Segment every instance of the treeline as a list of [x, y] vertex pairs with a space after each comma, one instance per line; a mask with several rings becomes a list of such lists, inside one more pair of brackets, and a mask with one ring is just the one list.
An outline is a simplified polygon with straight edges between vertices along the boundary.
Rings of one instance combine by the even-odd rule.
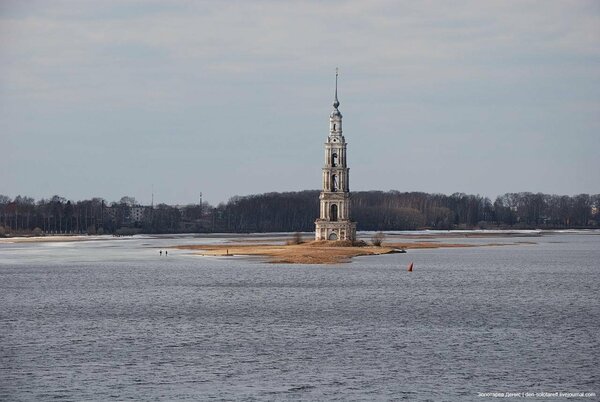
[[[450, 195], [417, 192], [379, 191], [352, 192], [351, 218], [358, 223], [358, 230], [413, 230], [421, 228], [429, 228], [442, 230], [476, 228], [542, 228], [551, 229], [600, 227], [600, 194], [594, 195], [581, 194], [572, 197], [535, 193], [509, 193], [499, 197], [493, 202], [487, 197], [457, 193]], [[215, 210], [217, 217], [217, 230], [224, 232], [255, 232], [312, 231], [319, 212], [319, 191], [309, 191], [282, 193], [271, 193], [232, 198], [227, 204], [220, 204]]]
[[96, 198], [76, 202], [57, 195], [50, 198], [36, 201], [30, 197], [17, 196], [12, 201], [8, 196], [0, 195], [0, 236], [11, 234], [15, 235], [22, 234], [106, 234], [127, 235], [139, 233], [179, 233], [185, 230], [190, 231], [202, 231], [204, 228], [189, 224], [202, 220], [203, 210], [210, 208], [197, 205], [190, 205], [177, 207], [161, 204], [154, 206], [142, 206], [137, 204], [135, 198], [126, 196], [121, 198], [119, 202], [113, 202], [109, 204], [102, 198]]
[[[0, 195], [0, 235], [57, 233], [120, 234], [150, 233], [217, 232], [274, 232], [313, 231], [319, 208], [319, 190], [296, 192], [270, 193], [233, 198], [214, 207], [206, 203], [200, 205], [172, 206], [161, 204], [154, 206], [141, 206], [131, 197], [124, 197], [118, 202], [108, 203], [100, 198], [75, 202], [59, 196], [36, 201], [29, 197], [18, 196], [13, 199]], [[600, 194], [592, 195], [561, 196], [538, 193], [508, 193], [499, 197], [493, 202], [487, 197], [457, 193], [451, 195], [390, 191], [352, 192], [352, 219], [358, 221], [358, 230], [412, 230], [421, 228], [444, 229], [489, 228], [534, 228], [551, 229], [600, 227]]]

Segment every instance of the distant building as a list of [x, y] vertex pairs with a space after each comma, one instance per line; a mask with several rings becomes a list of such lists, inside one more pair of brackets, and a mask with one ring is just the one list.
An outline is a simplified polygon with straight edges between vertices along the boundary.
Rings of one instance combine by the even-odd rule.
[[131, 222], [135, 223], [142, 222], [144, 218], [145, 211], [149, 209], [151, 207], [141, 206], [131, 206], [129, 210], [129, 218]]
[[330, 132], [325, 147], [325, 164], [323, 168], [322, 191], [320, 195], [320, 216], [316, 223], [315, 240], [356, 240], [356, 223], [350, 221], [350, 212], [349, 169], [347, 165], [346, 152], [347, 144], [342, 133], [342, 115], [338, 109], [339, 103], [337, 95], [337, 85], [338, 75], [336, 71], [335, 98], [333, 104], [334, 109], [330, 115]]
[[126, 224], [133, 224], [142, 222], [146, 219], [147, 213], [146, 211], [150, 211], [153, 207], [147, 206], [136, 205], [131, 207], [119, 205], [114, 205], [110, 207], [105, 206], [103, 210], [104, 218], [108, 220], [120, 222]]
[[103, 212], [104, 216], [109, 218], [113, 220], [115, 219], [117, 211], [116, 212], [116, 207], [112, 207], [104, 206]]

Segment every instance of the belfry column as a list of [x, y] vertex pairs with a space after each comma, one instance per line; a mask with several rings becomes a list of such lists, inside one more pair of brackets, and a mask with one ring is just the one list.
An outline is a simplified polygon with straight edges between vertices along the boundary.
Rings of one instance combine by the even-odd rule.
[[320, 195], [320, 217], [315, 221], [316, 227], [315, 240], [356, 240], [356, 223], [350, 220], [349, 170], [346, 156], [347, 144], [343, 135], [342, 124], [342, 115], [338, 108], [340, 104], [337, 91], [338, 73], [336, 68], [335, 94], [333, 104], [334, 108], [330, 115], [329, 135], [325, 144], [325, 164], [322, 170], [322, 191]]

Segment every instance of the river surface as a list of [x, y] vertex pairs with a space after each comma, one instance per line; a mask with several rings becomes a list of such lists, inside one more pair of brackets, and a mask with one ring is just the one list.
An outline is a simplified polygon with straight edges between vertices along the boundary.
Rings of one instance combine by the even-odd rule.
[[[443, 239], [455, 243], [526, 243], [514, 245], [410, 251], [406, 254], [361, 257], [340, 265], [302, 265], [268, 264], [259, 258], [205, 257], [169, 248], [177, 244], [232, 241], [231, 237], [141, 237], [72, 242], [0, 244], [0, 400], [70, 400], [75, 401], [144, 400], [486, 400], [478, 393], [499, 392], [600, 392], [600, 232], [560, 233], [518, 237]], [[169, 250], [168, 256], [159, 256], [158, 249]], [[405, 269], [414, 260], [414, 273]]]

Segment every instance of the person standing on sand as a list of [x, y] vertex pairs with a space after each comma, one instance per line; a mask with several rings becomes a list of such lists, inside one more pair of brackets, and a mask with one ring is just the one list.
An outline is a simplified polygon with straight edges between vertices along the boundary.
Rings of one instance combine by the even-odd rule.
[[168, 254], [168, 252], [166, 249], [165, 251], [165, 256], [169, 255]]
[[162, 250], [160, 250], [159, 253], [160, 256], [162, 256]]

